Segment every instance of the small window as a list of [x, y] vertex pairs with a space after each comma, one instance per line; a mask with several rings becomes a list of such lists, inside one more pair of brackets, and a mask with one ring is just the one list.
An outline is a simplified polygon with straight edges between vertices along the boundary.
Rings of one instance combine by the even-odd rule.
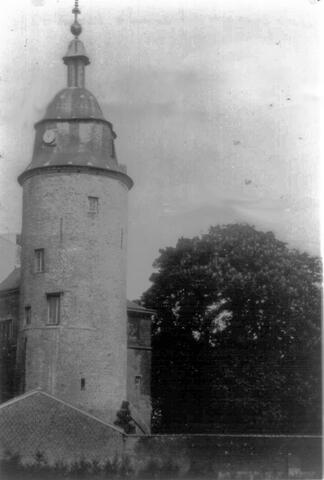
[[99, 205], [99, 201], [98, 197], [90, 197], [89, 195], [88, 199], [89, 203], [89, 213], [98, 213]]
[[26, 388], [26, 369], [27, 349], [27, 339], [25, 336], [22, 348], [21, 361], [22, 359], [21, 368], [21, 388], [23, 393], [25, 392]]
[[136, 386], [140, 387], [142, 378], [140, 375], [136, 375], [138, 376], [135, 376], [135, 384]]
[[81, 390], [85, 390], [85, 378], [81, 378]]
[[116, 154], [115, 149], [114, 140], [112, 140], [111, 147], [111, 154], [112, 158], [116, 158]]
[[51, 325], [58, 325], [60, 322], [60, 312], [61, 294], [59, 293], [55, 293], [51, 294], [47, 294], [48, 310], [48, 324]]
[[13, 336], [13, 323], [12, 319], [8, 319], [0, 322], [0, 338], [2, 338], [4, 340], [8, 340], [12, 338]]
[[36, 249], [35, 252], [35, 272], [37, 273], [44, 272], [44, 249]]
[[30, 325], [31, 323], [31, 306], [25, 306], [25, 323], [26, 325]]

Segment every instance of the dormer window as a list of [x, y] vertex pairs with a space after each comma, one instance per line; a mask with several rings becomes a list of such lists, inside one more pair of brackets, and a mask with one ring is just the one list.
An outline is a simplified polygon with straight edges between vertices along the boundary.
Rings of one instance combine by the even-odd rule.
[[89, 204], [88, 205], [89, 209], [89, 213], [96, 214], [98, 213], [99, 207], [99, 198], [97, 197], [89, 196], [88, 199]]
[[44, 272], [44, 249], [36, 249], [34, 252], [34, 269], [35, 273], [39, 273]]

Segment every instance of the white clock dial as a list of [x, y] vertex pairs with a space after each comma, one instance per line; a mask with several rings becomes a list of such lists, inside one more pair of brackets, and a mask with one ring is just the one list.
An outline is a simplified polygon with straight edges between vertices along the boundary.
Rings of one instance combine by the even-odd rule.
[[54, 130], [50, 129], [48, 130], [46, 130], [43, 135], [43, 140], [45, 144], [52, 145], [55, 143], [56, 137], [56, 133]]

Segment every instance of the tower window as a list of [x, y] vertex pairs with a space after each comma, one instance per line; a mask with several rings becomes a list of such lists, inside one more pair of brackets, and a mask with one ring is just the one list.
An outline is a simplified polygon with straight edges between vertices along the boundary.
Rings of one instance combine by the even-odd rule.
[[35, 271], [37, 273], [44, 272], [44, 249], [37, 249], [34, 251], [34, 255], [35, 263], [34, 261]]
[[124, 232], [122, 228], [121, 230], [120, 245], [121, 250], [123, 247], [123, 242]]
[[60, 242], [64, 241], [63, 240], [63, 219], [61, 216], [60, 221]]
[[61, 295], [60, 293], [55, 293], [51, 294], [47, 294], [48, 312], [48, 322], [46, 322], [50, 325], [57, 325], [60, 323]]
[[31, 323], [31, 306], [25, 306], [25, 323], [26, 325], [30, 325]]
[[90, 196], [88, 197], [89, 207], [89, 213], [94, 213], [94, 214], [98, 213], [99, 207], [99, 199], [98, 197], [94, 197]]
[[81, 378], [81, 390], [85, 390], [85, 378]]

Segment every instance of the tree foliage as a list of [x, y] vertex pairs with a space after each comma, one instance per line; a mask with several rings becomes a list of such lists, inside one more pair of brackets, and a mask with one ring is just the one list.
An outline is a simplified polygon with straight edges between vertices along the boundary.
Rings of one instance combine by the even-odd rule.
[[211, 227], [208, 234], [190, 239], [181, 237], [175, 246], [160, 250], [160, 255], [153, 265], [157, 271], [151, 275], [152, 286], [143, 294], [142, 304], [157, 311], [153, 326], [153, 368], [152, 388], [155, 428], [161, 431], [270, 432], [291, 433], [314, 432], [320, 430], [321, 398], [321, 266], [319, 258], [289, 248], [270, 232], [264, 233], [244, 224]]

